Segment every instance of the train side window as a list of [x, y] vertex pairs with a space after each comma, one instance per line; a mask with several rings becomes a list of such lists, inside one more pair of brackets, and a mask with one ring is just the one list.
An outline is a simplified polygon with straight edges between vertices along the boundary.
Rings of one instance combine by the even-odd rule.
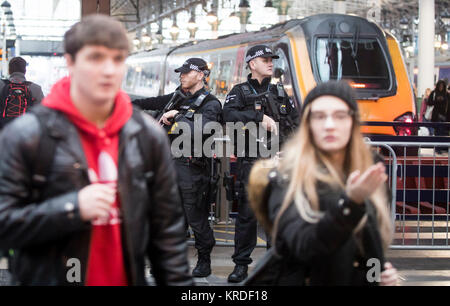
[[216, 56], [212, 57], [214, 58], [211, 58], [209, 63], [210, 67], [210, 74], [208, 82], [208, 87], [210, 88], [210, 92], [215, 95], [217, 96], [217, 90], [216, 81], [219, 77], [220, 65]]
[[164, 89], [164, 93], [167, 94], [174, 92], [176, 89], [180, 84], [179, 77], [179, 73], [175, 73], [174, 70], [179, 67], [184, 63], [184, 58], [183, 61], [177, 60], [179, 59], [171, 61], [170, 59], [166, 62], [168, 63], [167, 68], [166, 75], [166, 79]]
[[124, 84], [123, 87], [126, 90], [133, 90], [133, 83], [134, 85], [133, 79], [134, 81], [135, 67], [133, 66], [129, 66], [127, 70], [127, 71]]
[[220, 64], [220, 71], [219, 71], [217, 79], [215, 81], [215, 88], [216, 96], [220, 99], [224, 99], [227, 94], [229, 90], [229, 80], [231, 76], [232, 61], [231, 60], [227, 60], [225, 61], [221, 61]]

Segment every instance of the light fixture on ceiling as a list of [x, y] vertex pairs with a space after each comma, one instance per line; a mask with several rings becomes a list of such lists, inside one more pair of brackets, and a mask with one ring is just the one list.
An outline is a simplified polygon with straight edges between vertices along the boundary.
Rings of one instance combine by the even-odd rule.
[[238, 22], [240, 21], [238, 16], [236, 12], [233, 11], [229, 16], [228, 19], [229, 17], [229, 22], [232, 24], [240, 23]]
[[409, 28], [409, 21], [406, 17], [402, 17], [399, 23], [401, 29], [405, 30]]
[[207, 15], [206, 17], [207, 21], [210, 25], [212, 25], [217, 22], [218, 18], [216, 14], [212, 11], [210, 11]]
[[272, 1], [268, 0], [268, 2], [267, 0], [264, 7], [269, 8], [273, 8], [273, 4]]
[[176, 41], [178, 37], [180, 30], [178, 26], [177, 25], [176, 18], [175, 14], [173, 18], [173, 23], [171, 27], [169, 32], [171, 36], [173, 41]]
[[147, 30], [145, 29], [143, 29], [143, 34], [141, 38], [142, 42], [145, 44], [149, 44], [151, 41], [151, 36], [149, 35]]
[[192, 14], [187, 24], [187, 27], [189, 31], [193, 30], [197, 28], [196, 20], [195, 19], [195, 15]]
[[442, 13], [440, 17], [442, 21], [448, 29], [450, 26], [450, 14], [447, 8], [446, 8], [444, 12]]
[[140, 43], [140, 41], [138, 37], [137, 36], [133, 39], [132, 43], [133, 41], [133, 45], [137, 47]]

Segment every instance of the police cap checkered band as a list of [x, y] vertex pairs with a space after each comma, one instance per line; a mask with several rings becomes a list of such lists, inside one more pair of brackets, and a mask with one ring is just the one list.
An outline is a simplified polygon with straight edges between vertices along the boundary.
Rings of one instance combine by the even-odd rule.
[[182, 66], [176, 69], [175, 68], [175, 72], [180, 73], [187, 73], [193, 70], [198, 72], [202, 72], [206, 75], [210, 74], [209, 73], [209, 69], [207, 63], [203, 59], [199, 58], [190, 58], [184, 62]]
[[270, 57], [274, 59], [278, 59], [280, 57], [277, 55], [273, 54], [272, 49], [265, 45], [257, 45], [252, 47], [247, 51], [245, 59], [246, 63], [247, 63], [254, 59], [254, 58], [261, 57]]

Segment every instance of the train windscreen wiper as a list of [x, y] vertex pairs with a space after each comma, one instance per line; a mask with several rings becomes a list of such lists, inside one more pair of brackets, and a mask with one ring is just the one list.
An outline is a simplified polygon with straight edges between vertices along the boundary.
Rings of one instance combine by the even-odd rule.
[[328, 64], [329, 65], [330, 73], [330, 79], [332, 75], [334, 75], [333, 67], [333, 63], [329, 62], [332, 57], [331, 51], [333, 41], [336, 36], [335, 34], [336, 28], [336, 27], [335, 23], [330, 23], [329, 28], [330, 26], [330, 30], [326, 47], [326, 53], [325, 60], [324, 64]]
[[357, 75], [360, 76], [360, 74], [357, 56], [358, 52], [359, 43], [360, 35], [359, 30], [359, 26], [357, 25], [355, 25], [355, 33], [354, 31], [351, 47], [352, 47], [352, 51], [351, 55], [353, 59], [356, 69]]

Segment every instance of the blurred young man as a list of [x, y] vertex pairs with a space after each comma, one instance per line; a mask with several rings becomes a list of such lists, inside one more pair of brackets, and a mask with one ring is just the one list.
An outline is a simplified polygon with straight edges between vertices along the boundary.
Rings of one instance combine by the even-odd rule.
[[[192, 280], [189, 274], [183, 215], [177, 192], [174, 172], [166, 135], [154, 120], [133, 110], [128, 96], [120, 90], [129, 46], [125, 29], [119, 22], [107, 16], [93, 15], [74, 25], [65, 35], [65, 53], [70, 77], [64, 78], [53, 86], [51, 92], [32, 113], [24, 115], [7, 126], [1, 136], [0, 143], [3, 149], [0, 164], [0, 248], [15, 249], [10, 268], [14, 283], [21, 285], [146, 285], [144, 269], [146, 256], [150, 259], [153, 275], [158, 285], [192, 285]], [[141, 143], [143, 132], [148, 142]], [[48, 164], [47, 169], [41, 170], [42, 164]], [[53, 143], [53, 152], [48, 151]]]

